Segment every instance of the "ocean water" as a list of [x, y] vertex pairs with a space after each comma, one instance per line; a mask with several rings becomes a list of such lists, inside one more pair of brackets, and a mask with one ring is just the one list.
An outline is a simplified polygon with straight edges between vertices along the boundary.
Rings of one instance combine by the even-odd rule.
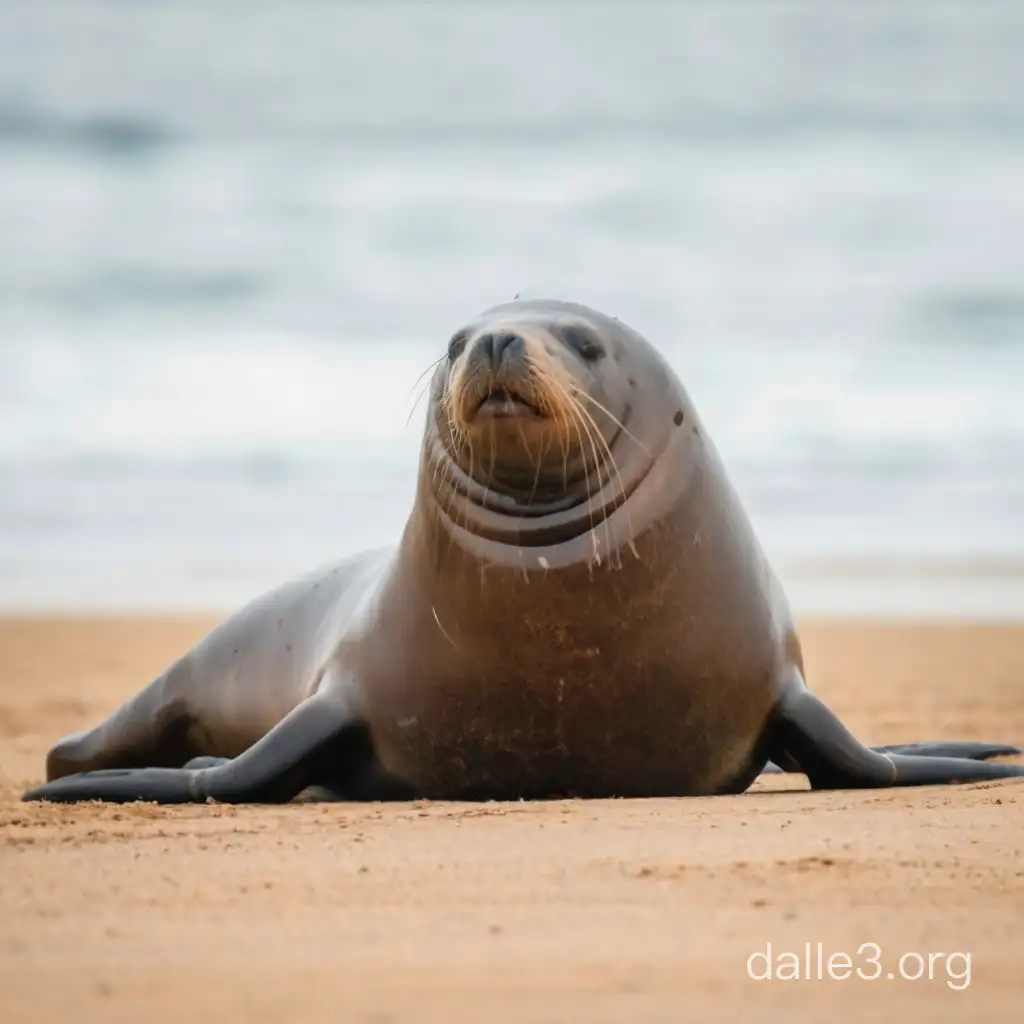
[[423, 404], [415, 404], [415, 381], [464, 319], [514, 295], [553, 295], [593, 304], [628, 321], [663, 349], [696, 401], [799, 612], [1020, 617], [1024, 599], [1024, 4], [536, 3], [117, 2], [8, 0], [0, 9], [0, 608], [11, 609], [228, 609], [288, 576], [399, 534], [412, 492]]

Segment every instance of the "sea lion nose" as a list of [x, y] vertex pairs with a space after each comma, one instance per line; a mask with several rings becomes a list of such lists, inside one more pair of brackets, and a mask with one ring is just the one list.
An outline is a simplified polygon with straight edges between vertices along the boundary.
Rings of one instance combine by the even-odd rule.
[[513, 332], [501, 332], [494, 334], [489, 334], [479, 338], [478, 345], [482, 355], [489, 354], [492, 368], [497, 369], [505, 362], [509, 362], [521, 358], [525, 352], [525, 342], [521, 336]]

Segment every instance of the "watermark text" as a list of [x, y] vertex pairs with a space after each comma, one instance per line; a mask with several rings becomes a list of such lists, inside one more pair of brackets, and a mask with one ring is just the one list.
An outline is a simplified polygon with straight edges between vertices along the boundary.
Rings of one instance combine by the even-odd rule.
[[750, 953], [746, 963], [747, 976], [754, 981], [844, 981], [852, 978], [866, 981], [889, 980], [943, 982], [953, 991], [961, 991], [969, 987], [971, 982], [971, 954], [966, 952], [905, 952], [887, 959], [878, 943], [864, 942], [853, 953], [826, 949], [823, 942], [807, 942], [794, 949], [776, 948], [769, 940], [764, 949]]

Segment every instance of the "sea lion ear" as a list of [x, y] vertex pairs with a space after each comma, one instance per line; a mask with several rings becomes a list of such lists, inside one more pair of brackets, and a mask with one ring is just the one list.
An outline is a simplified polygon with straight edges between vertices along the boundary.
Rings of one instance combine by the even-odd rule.
[[590, 362], [595, 362], [603, 357], [606, 353], [605, 347], [601, 341], [591, 329], [581, 324], [575, 323], [555, 325], [552, 330], [554, 335], [584, 360]]

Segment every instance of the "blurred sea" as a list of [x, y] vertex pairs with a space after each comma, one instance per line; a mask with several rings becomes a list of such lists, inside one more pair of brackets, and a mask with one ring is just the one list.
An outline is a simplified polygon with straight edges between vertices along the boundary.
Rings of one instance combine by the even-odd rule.
[[228, 609], [287, 576], [399, 534], [411, 497], [422, 410], [410, 392], [462, 320], [515, 294], [561, 296], [593, 304], [628, 321], [664, 349], [696, 401], [799, 612], [1019, 617], [1024, 601], [1024, 4], [608, 3], [271, 3], [266, 0], [153, 3], [8, 0], [0, 9], [0, 605], [5, 609]]

